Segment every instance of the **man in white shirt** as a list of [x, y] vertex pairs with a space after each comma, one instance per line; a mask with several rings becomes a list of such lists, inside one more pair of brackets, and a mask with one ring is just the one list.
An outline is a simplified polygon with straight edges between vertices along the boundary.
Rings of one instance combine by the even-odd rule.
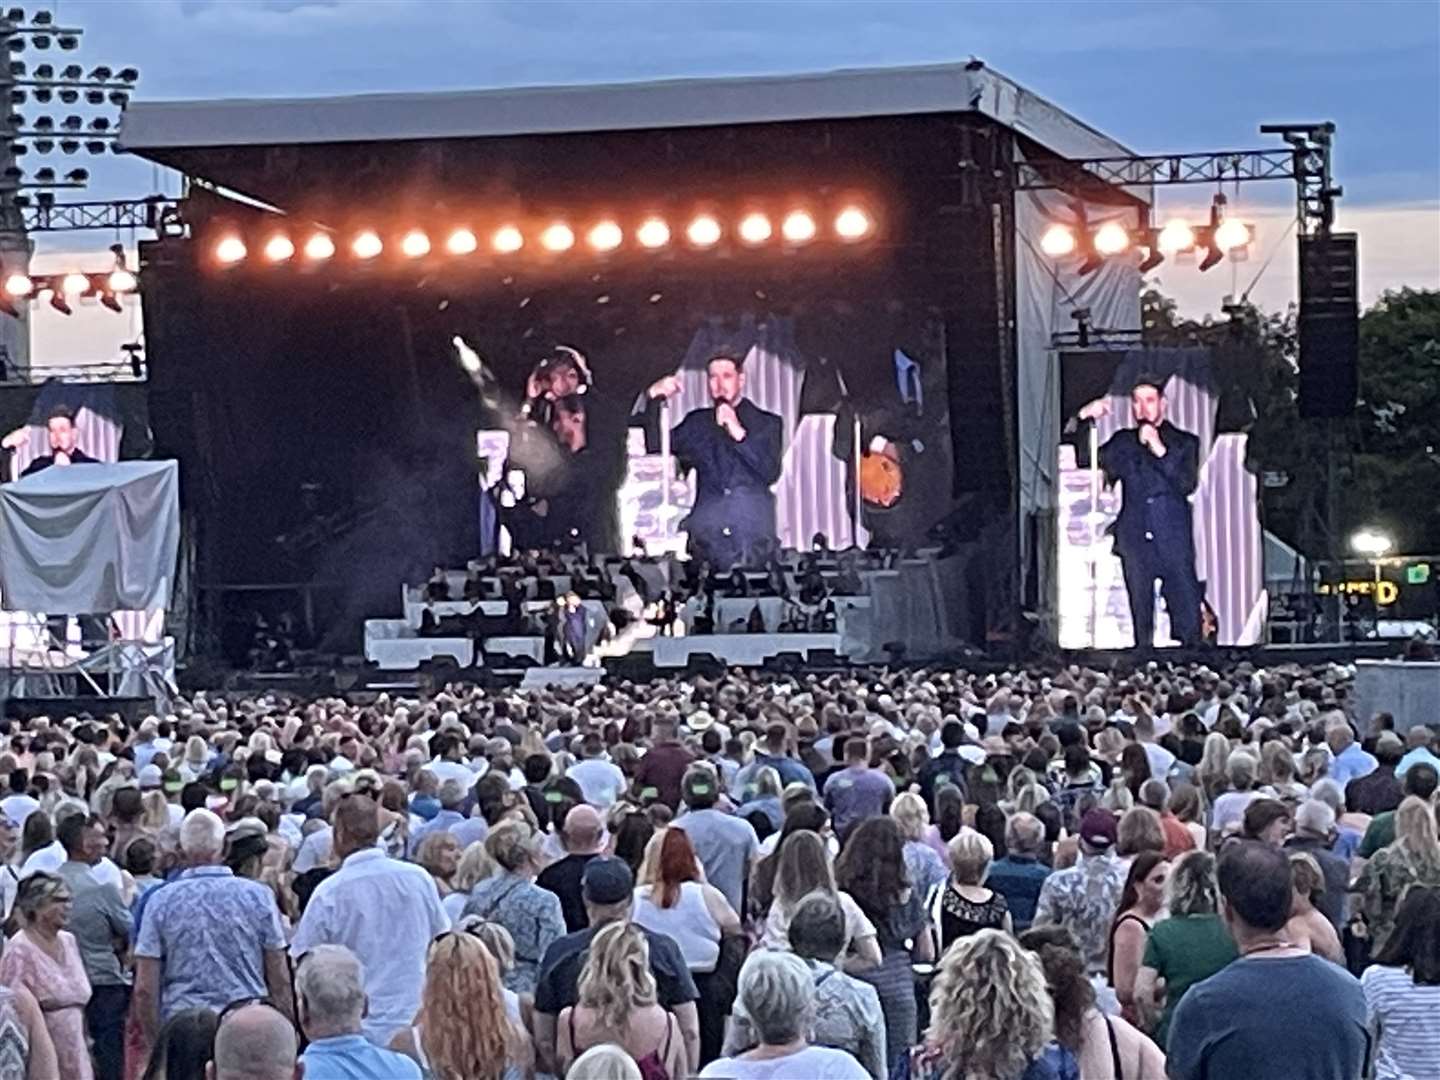
[[459, 735], [449, 732], [443, 732], [436, 735], [431, 741], [433, 759], [423, 767], [438, 777], [441, 782], [452, 779], [458, 782], [468, 791], [477, 777], [475, 771], [463, 761], [463, 745]]
[[1175, 755], [1156, 743], [1155, 723], [1149, 712], [1142, 710], [1136, 718], [1134, 728], [1137, 740], [1145, 751], [1149, 764], [1152, 777], [1166, 779], [1176, 760]]
[[585, 802], [603, 811], [609, 808], [625, 793], [627, 782], [622, 771], [604, 757], [604, 744], [599, 734], [593, 732], [584, 736], [581, 745], [581, 760], [567, 770], [567, 775], [580, 786]]
[[[49, 845], [36, 850], [27, 858], [19, 870], [18, 877], [22, 880], [37, 872], [57, 873], [61, 865], [67, 861], [68, 856], [62, 844], [57, 840]], [[120, 868], [107, 857], [103, 857], [91, 867], [91, 875], [101, 884], [112, 884], [118, 890], [124, 888]], [[72, 800], [59, 804], [54, 815], [56, 828], [63, 821], [72, 816], [89, 814], [85, 804]]]
[[294, 935], [290, 951], [297, 960], [319, 944], [339, 944], [351, 950], [363, 965], [369, 1010], [364, 1022], [364, 1035], [377, 1045], [386, 1046], [394, 1033], [409, 1027], [418, 1009], [424, 983], [427, 951], [434, 938], [451, 927], [432, 877], [417, 865], [388, 858], [377, 845], [380, 831], [378, 805], [366, 795], [354, 795], [342, 801], [335, 811], [334, 853], [342, 860], [339, 868], [317, 887]]

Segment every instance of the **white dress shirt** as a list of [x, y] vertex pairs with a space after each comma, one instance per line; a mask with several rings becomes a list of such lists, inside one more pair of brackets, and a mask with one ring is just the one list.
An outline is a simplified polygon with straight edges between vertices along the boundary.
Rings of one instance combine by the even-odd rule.
[[[19, 876], [21, 880], [39, 871], [55, 874], [68, 857], [62, 844], [58, 840], [45, 847], [36, 850], [26, 859], [19, 872]], [[122, 878], [120, 868], [107, 857], [103, 857], [98, 863], [91, 867], [91, 875], [102, 884], [113, 884], [119, 891], [122, 887]]]
[[628, 786], [623, 772], [611, 762], [596, 757], [578, 762], [567, 770], [567, 776], [576, 781], [581, 789], [585, 802], [598, 809], [609, 809], [620, 797]]
[[419, 1007], [425, 978], [427, 950], [435, 937], [449, 929], [452, 922], [443, 907], [433, 877], [419, 866], [387, 857], [381, 849], [373, 848], [348, 855], [338, 870], [318, 885], [294, 934], [290, 952], [297, 960], [319, 944], [340, 944], [352, 950], [363, 967], [369, 1011], [363, 1023], [363, 1033], [371, 1041], [384, 1047], [397, 1032], [409, 1028]]

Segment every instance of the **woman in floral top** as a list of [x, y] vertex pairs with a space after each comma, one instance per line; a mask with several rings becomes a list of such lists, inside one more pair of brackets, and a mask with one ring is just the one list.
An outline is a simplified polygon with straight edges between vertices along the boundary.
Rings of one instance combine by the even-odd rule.
[[1409, 796], [1402, 802], [1395, 815], [1396, 838], [1393, 843], [1375, 854], [1365, 866], [1356, 884], [1356, 891], [1360, 894], [1359, 913], [1365, 924], [1373, 955], [1383, 948], [1393, 929], [1396, 911], [1406, 889], [1413, 884], [1429, 887], [1440, 886], [1440, 849], [1435, 812], [1428, 803], [1416, 796]]

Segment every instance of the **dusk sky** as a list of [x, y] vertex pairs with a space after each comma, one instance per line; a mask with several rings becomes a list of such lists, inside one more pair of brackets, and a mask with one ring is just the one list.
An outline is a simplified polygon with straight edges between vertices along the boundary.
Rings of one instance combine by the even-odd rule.
[[[1360, 230], [1363, 298], [1403, 284], [1440, 288], [1440, 3], [1412, 2], [1038, 2], [668, 2], [417, 0], [66, 0], [52, 5], [57, 21], [85, 28], [80, 63], [140, 68], [139, 100], [327, 95], [810, 71], [979, 59], [1139, 152], [1202, 151], [1269, 146], [1256, 127], [1270, 121], [1333, 120], [1338, 124], [1336, 172], [1345, 189], [1339, 226]], [[1282, 307], [1295, 297], [1293, 238], [1281, 238], [1293, 215], [1293, 185], [1279, 182], [1243, 187], [1237, 206], [1258, 228], [1253, 261], [1200, 276], [1193, 266], [1161, 267], [1160, 282], [1194, 315], [1216, 310], [1224, 293], [1247, 286], [1264, 261], [1280, 249], [1252, 296], [1265, 307]], [[176, 180], [140, 162], [105, 159], [96, 164], [89, 198], [110, 198], [176, 190]], [[1188, 209], [1198, 218], [1211, 192], [1187, 187], [1161, 193], [1162, 216]], [[41, 248], [103, 251], [111, 237], [45, 237]]]

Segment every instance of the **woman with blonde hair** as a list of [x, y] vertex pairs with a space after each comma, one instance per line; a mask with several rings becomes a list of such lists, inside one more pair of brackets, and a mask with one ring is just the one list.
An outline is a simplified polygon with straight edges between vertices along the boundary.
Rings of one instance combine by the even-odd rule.
[[447, 831], [435, 831], [427, 834], [422, 838], [416, 850], [414, 861], [430, 874], [436, 885], [442, 900], [455, 892], [454, 881], [461, 853], [460, 843], [456, 837]]
[[1232, 747], [1228, 738], [1221, 733], [1212, 731], [1204, 741], [1201, 760], [1196, 772], [1197, 778], [1207, 801], [1212, 805], [1220, 795], [1230, 790], [1227, 766]]
[[1134, 799], [1127, 782], [1124, 778], [1117, 776], [1105, 791], [1100, 800], [1100, 807], [1109, 811], [1117, 816], [1124, 814], [1134, 808]]
[[397, 1034], [389, 1045], [417, 1062], [431, 1080], [520, 1080], [530, 1072], [533, 1052], [518, 1011], [503, 992], [496, 960], [478, 938], [468, 933], [449, 932], [434, 940], [428, 951], [421, 1005], [413, 1026]]
[[925, 1050], [918, 1061], [920, 1080], [1023, 1080], [1040, 1063], [1033, 1075], [1072, 1077], [1079, 1074], [1074, 1055], [1054, 1042], [1054, 1008], [1041, 960], [1002, 930], [985, 929], [960, 941], [943, 956], [930, 995], [930, 1026]]
[[927, 841], [930, 822], [929, 810], [922, 796], [912, 792], [906, 792], [897, 796], [891, 804], [890, 813], [902, 835], [904, 860], [913, 887], [922, 899], [930, 896], [933, 890], [943, 884], [948, 876], [948, 869], [945, 862]]
[[591, 1047], [575, 1060], [566, 1074], [566, 1080], [645, 1080], [634, 1060], [621, 1047], [608, 1043]]
[[1373, 956], [1383, 949], [1394, 926], [1395, 914], [1406, 890], [1412, 886], [1440, 887], [1440, 842], [1434, 808], [1420, 797], [1411, 795], [1404, 799], [1395, 813], [1395, 841], [1375, 854], [1365, 865], [1354, 888], [1360, 895], [1358, 908], [1368, 930]]
[[142, 795], [140, 825], [141, 829], [152, 834], [161, 832], [172, 824], [169, 804], [163, 791], [157, 789], [148, 791]]
[[1296, 851], [1289, 855], [1293, 895], [1291, 915], [1284, 929], [1284, 936], [1295, 946], [1304, 948], [1338, 964], [1344, 964], [1345, 958], [1339, 937], [1333, 925], [1315, 905], [1325, 893], [1325, 881], [1317, 860], [1308, 852]]
[[182, 759], [177, 766], [183, 782], [190, 783], [196, 781], [207, 771], [210, 758], [210, 749], [204, 738], [198, 735], [192, 735], [187, 741]]
[[1195, 850], [1205, 850], [1208, 842], [1208, 832], [1203, 822], [1204, 809], [1200, 789], [1194, 785], [1182, 782], [1175, 785], [1171, 792], [1167, 805], [1168, 811], [1181, 822], [1194, 840]]
[[542, 838], [529, 824], [507, 819], [492, 829], [484, 842], [489, 857], [497, 864], [499, 871], [479, 881], [473, 888], [463, 910], [463, 915], [476, 915], [503, 925], [513, 938], [516, 956], [515, 968], [505, 977], [505, 987], [517, 993], [534, 993], [541, 960], [550, 944], [566, 933], [559, 896], [534, 883], [539, 870]]
[[955, 942], [989, 927], [1012, 932], [1013, 926], [1006, 896], [984, 885], [994, 857], [993, 843], [979, 832], [968, 830], [954, 836], [949, 845], [951, 871], [948, 883], [930, 899], [930, 909], [941, 953]]
[[812, 892], [820, 891], [836, 899], [844, 912], [849, 942], [841, 966], [852, 973], [877, 966], [882, 960], [876, 929], [850, 895], [838, 889], [827, 849], [819, 835], [808, 830], [794, 832], [785, 840], [777, 854], [777, 866], [774, 882], [774, 898], [766, 915], [762, 945], [768, 949], [788, 949], [788, 927], [791, 914], [801, 899]]
[[640, 1064], [642, 1075], [656, 1077], [662, 1074], [670, 1080], [679, 1080], [688, 1074], [689, 1064], [684, 1039], [675, 1018], [658, 1003], [656, 982], [650, 967], [648, 942], [641, 927], [623, 921], [605, 926], [593, 938], [577, 982], [577, 1004], [562, 1010], [556, 1020], [558, 1058], [561, 1076], [580, 1054], [597, 1044], [612, 1043], [619, 1046]]
[[1302, 801], [1308, 796], [1308, 788], [1298, 781], [1295, 758], [1286, 740], [1274, 739], [1262, 745], [1260, 779], [1276, 799], [1292, 804]]
[[442, 904], [454, 923], [459, 920], [474, 888], [478, 883], [499, 871], [499, 867], [489, 855], [484, 842], [477, 840], [463, 850], [452, 880], [454, 891], [442, 899]]

